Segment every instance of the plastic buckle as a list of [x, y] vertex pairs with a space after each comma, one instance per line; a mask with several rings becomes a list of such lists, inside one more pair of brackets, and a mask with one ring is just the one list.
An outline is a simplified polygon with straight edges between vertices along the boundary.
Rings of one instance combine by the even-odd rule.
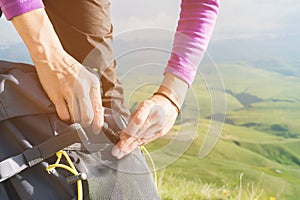
[[35, 146], [35, 147], [28, 149], [27, 150], [23, 152], [23, 154], [29, 166], [31, 167], [41, 162], [42, 161], [43, 161], [42, 155], [39, 149], [39, 147]]

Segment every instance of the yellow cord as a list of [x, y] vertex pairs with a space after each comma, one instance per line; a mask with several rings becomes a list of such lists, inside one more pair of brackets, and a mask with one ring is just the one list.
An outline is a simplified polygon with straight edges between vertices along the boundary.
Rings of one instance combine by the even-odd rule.
[[[66, 152], [64, 151], [60, 151], [56, 153], [57, 159], [55, 163], [46, 167], [46, 171], [49, 173], [51, 173], [51, 169], [52, 170], [56, 168], [61, 168], [67, 170], [73, 174], [73, 175], [77, 176], [79, 173], [76, 169], [70, 158]], [[158, 188], [157, 175], [154, 162], [149, 152], [144, 146], [140, 146], [141, 151], [146, 155], [147, 155], [151, 163], [153, 169], [153, 173], [155, 185], [158, 190]], [[77, 182], [78, 200], [83, 200], [83, 193], [82, 182], [83, 181], [79, 180]], [[63, 164], [59, 164], [61, 160], [62, 156], [64, 156], [70, 166], [65, 165]]]
[[[46, 171], [49, 173], [51, 173], [51, 169], [52, 170], [58, 167], [59, 168], [61, 168], [67, 170], [73, 174], [73, 175], [77, 176], [79, 174], [72, 162], [70, 158], [66, 152], [64, 151], [60, 151], [56, 153], [57, 159], [57, 160], [54, 164], [50, 165], [46, 168]], [[78, 200], [82, 200], [83, 199], [83, 195], [82, 182], [83, 181], [79, 180], [77, 182]], [[63, 164], [59, 164], [62, 157], [63, 156], [65, 157], [67, 161], [70, 166], [65, 165]]]
[[153, 170], [154, 181], [155, 183], [156, 189], [158, 189], [158, 185], [157, 176], [155, 164], [149, 152], [145, 146], [140, 146], [141, 151], [146, 155], [147, 155], [151, 163]]

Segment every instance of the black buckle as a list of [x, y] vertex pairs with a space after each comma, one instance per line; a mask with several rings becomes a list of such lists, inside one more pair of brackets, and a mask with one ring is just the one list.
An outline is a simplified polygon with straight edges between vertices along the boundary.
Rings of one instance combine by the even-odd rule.
[[29, 166], [31, 167], [43, 161], [42, 155], [39, 149], [39, 147], [35, 146], [35, 147], [28, 149], [27, 150], [23, 152], [23, 154]]

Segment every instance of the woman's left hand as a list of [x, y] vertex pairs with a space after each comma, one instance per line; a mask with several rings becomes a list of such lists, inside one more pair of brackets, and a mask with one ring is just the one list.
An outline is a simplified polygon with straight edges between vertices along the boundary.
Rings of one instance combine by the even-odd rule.
[[153, 96], [149, 99], [142, 102], [137, 109], [133, 114], [129, 123], [127, 127], [121, 132], [120, 136], [120, 140], [112, 150], [112, 155], [119, 159], [120, 159], [133, 151], [137, 147], [148, 143], [152, 141], [165, 135], [173, 126], [175, 121], [178, 114], [178, 110], [167, 98], [163, 96], [158, 94]]

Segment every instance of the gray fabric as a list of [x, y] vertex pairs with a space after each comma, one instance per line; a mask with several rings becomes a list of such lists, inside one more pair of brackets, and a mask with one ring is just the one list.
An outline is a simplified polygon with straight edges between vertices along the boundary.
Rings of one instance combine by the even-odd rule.
[[7, 179], [22, 171], [28, 167], [27, 163], [22, 154], [18, 154], [20, 155], [14, 156], [5, 160], [0, 163], [0, 182], [2, 182]]
[[[53, 106], [43, 91], [39, 84], [37, 76], [33, 67], [29, 65], [6, 62], [0, 61], [0, 161], [22, 153], [27, 149], [37, 145], [45, 141], [68, 126], [69, 124], [59, 120]], [[102, 143], [100, 151], [88, 151], [84, 148], [84, 144], [69, 149], [68, 152], [80, 172], [85, 172], [88, 176], [88, 181], [84, 181], [84, 191], [85, 199], [159, 199], [153, 180], [152, 175], [141, 152], [137, 148], [134, 153], [121, 160], [117, 160], [111, 156], [111, 149], [113, 146], [106, 138], [104, 134], [100, 134], [96, 141]], [[68, 185], [65, 178], [71, 175], [63, 170], [57, 170], [56, 173], [49, 174], [44, 170], [48, 163], [54, 163], [56, 158], [51, 158], [43, 162], [27, 169], [0, 184], [0, 199], [10, 199], [14, 200], [25, 199], [76, 199], [76, 184], [72, 185]]]
[[[151, 173], [145, 161], [144, 157], [137, 148], [134, 153], [127, 157], [119, 161], [111, 156], [111, 150], [112, 146], [108, 146], [103, 151], [90, 154], [89, 152], [83, 151], [68, 151], [69, 155], [78, 163], [76, 164], [79, 171], [84, 172], [89, 176], [89, 180], [85, 186], [84, 190], [89, 192], [85, 192], [85, 199], [131, 199], [158, 199]], [[80, 160], [84, 160], [84, 162], [80, 162]]]
[[[41, 199], [42, 196], [45, 199], [71, 199], [76, 198], [75, 190], [68, 185], [65, 180], [55, 175], [49, 175], [45, 170], [46, 163], [42, 163], [35, 166], [28, 168], [20, 173], [1, 183], [7, 192], [6, 193], [10, 199]], [[46, 128], [49, 123], [48, 118], [42, 115], [30, 115], [26, 116], [9, 119], [0, 122], [0, 130], [1, 134], [0, 145], [0, 161], [19, 154], [28, 148], [31, 148], [33, 143], [39, 143], [38, 140], [43, 141], [41, 135], [48, 133], [50, 135], [52, 131]], [[51, 159], [50, 163], [54, 163], [54, 159]], [[61, 175], [67, 175], [64, 171]], [[0, 199], [2, 199], [2, 192], [0, 195]], [[20, 137], [21, 134], [24, 138]]]
[[53, 137], [52, 137], [38, 145], [27, 149], [23, 152], [15, 156], [10, 157], [4, 160], [0, 161], [0, 182], [2, 182], [18, 173], [19, 173], [29, 167], [31, 167], [56, 154], [56, 152], [76, 143], [80, 142], [81, 136], [80, 138], [80, 133], [84, 134], [83, 130], [79, 124], [72, 124], [66, 128], [63, 132]]

